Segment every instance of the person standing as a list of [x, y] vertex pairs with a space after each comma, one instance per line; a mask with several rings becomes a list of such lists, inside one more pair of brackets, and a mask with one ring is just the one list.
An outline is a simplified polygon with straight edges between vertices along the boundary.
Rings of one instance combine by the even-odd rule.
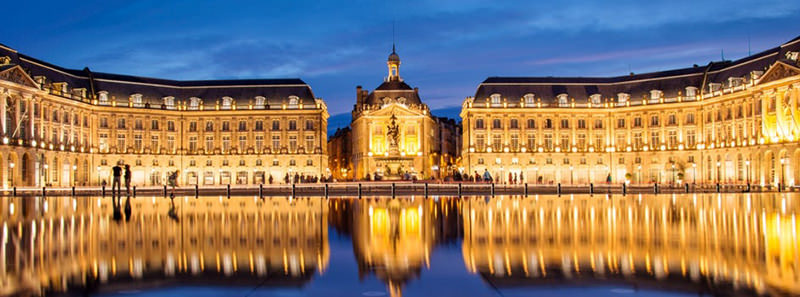
[[126, 193], [129, 197], [130, 196], [130, 192], [131, 176], [131, 172], [130, 167], [127, 163], [125, 166], [124, 179], [125, 177]]
[[115, 195], [119, 195], [121, 191], [121, 186], [120, 181], [122, 172], [122, 168], [117, 163], [112, 169], [113, 176], [112, 187], [112, 196]]

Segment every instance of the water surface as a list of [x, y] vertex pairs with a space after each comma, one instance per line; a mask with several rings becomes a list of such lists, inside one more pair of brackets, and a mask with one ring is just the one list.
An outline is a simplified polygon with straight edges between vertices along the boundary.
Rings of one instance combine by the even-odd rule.
[[762, 194], [613, 195], [535, 196], [405, 198], [324, 198], [184, 197], [91, 198], [52, 197], [0, 198], [1, 233], [0, 244], [0, 295], [191, 296], [586, 296], [800, 295], [800, 265], [797, 232], [798, 194]]

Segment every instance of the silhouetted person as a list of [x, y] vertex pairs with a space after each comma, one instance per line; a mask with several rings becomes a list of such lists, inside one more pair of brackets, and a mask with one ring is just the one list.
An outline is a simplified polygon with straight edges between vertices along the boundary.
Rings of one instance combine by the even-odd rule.
[[126, 190], [126, 193], [129, 197], [130, 195], [131, 175], [131, 173], [130, 167], [127, 163], [125, 166], [124, 174]]
[[168, 217], [176, 222], [179, 222], [179, 218], [177, 212], [177, 210], [175, 206], [174, 199], [172, 196], [170, 199], [170, 207], [168, 211]]
[[131, 220], [132, 214], [131, 204], [130, 199], [131, 199], [130, 196], [126, 198], [124, 209], [125, 217], [126, 222], [129, 222]]
[[113, 176], [112, 187], [112, 196], [117, 195], [119, 195], [121, 191], [121, 185], [120, 181], [122, 173], [122, 168], [117, 163], [112, 169]]
[[122, 213], [119, 198], [117, 197], [112, 196], [112, 210], [113, 208], [112, 219], [116, 222], [120, 222], [122, 219]]

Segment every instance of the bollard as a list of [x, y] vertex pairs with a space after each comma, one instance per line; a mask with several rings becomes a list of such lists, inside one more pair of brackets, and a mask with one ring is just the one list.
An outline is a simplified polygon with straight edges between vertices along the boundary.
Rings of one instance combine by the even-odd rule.
[[560, 196], [561, 196], [562, 189], [561, 187], [561, 183], [558, 183], [557, 186], [557, 195]]
[[392, 198], [395, 198], [395, 183], [392, 183], [391, 186], [391, 192]]
[[658, 194], [658, 184], [656, 183], [654, 183], [654, 194]]
[[136, 186], [133, 186], [133, 197], [136, 197]]
[[199, 187], [196, 183], [195, 185], [195, 198], [197, 199], [199, 196]]
[[295, 197], [296, 195], [296, 184], [292, 184], [292, 195], [290, 196]]
[[76, 195], [76, 191], [75, 186], [72, 186], [72, 190], [71, 193], [72, 191], [72, 196], [75, 197]]
[[[720, 190], [721, 188], [719, 183], [716, 184], [716, 189], [717, 193], [720, 193]], [[779, 190], [780, 192], [780, 188], [779, 186]]]
[[[593, 183], [590, 183], [590, 195], [593, 195], [594, 191], [594, 187]], [[625, 185], [623, 182], [623, 193], [625, 190]]]
[[429, 188], [428, 188], [429, 186], [427, 182], [424, 185], [424, 195], [427, 199], [428, 195], [428, 192]]
[[491, 185], [491, 196], [493, 196], [494, 198], [495, 194], [495, 185], [493, 182]]
[[17, 195], [17, 190], [16, 186], [14, 187], [13, 188], [13, 196], [16, 197]]
[[46, 187], [43, 187], [42, 190], [42, 197], [45, 197], [46, 195]]
[[359, 199], [362, 198], [362, 185], [360, 182], [358, 185], [358, 197]]
[[527, 197], [528, 195], [528, 183], [525, 183], [524, 186], [524, 196]]
[[626, 195], [627, 191], [627, 184], [623, 183], [622, 186], [622, 194], [623, 196]]
[[685, 189], [685, 193], [689, 193], [689, 184], [687, 183], [685, 184], [684, 185]]
[[462, 195], [462, 185], [460, 182], [458, 185], [458, 197], [460, 198]]
[[163, 193], [165, 198], [166, 198], [168, 194], [166, 193], [168, 192], [167, 187], [165, 184], [163, 187]]
[[325, 198], [328, 199], [329, 197], [329, 185], [327, 182], [325, 185], [324, 192]]
[[105, 191], [106, 193], [105, 189], [105, 186], [102, 186], [102, 197], [105, 197]]
[[263, 197], [263, 184], [259, 184], [259, 198], [262, 199]]

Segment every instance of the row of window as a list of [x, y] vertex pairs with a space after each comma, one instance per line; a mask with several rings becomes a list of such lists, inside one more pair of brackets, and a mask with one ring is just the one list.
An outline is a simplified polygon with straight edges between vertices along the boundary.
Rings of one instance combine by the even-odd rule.
[[[264, 121], [260, 120], [253, 121], [253, 131], [264, 131]], [[312, 120], [305, 120], [304, 130], [312, 132], [315, 128], [315, 122]], [[205, 123], [204, 131], [210, 132], [215, 130], [215, 121], [208, 120]], [[219, 129], [222, 131], [231, 131], [231, 121], [221, 121]], [[288, 120], [287, 128], [291, 131], [298, 130], [298, 120]], [[127, 120], [124, 118], [118, 118], [116, 128], [119, 129], [127, 129]], [[238, 131], [248, 131], [248, 122], [241, 119], [238, 123]], [[189, 133], [198, 131], [198, 121], [190, 121], [188, 128]], [[150, 120], [150, 130], [160, 130], [160, 120]], [[136, 130], [143, 130], [144, 122], [140, 119], [135, 119], [133, 128]], [[276, 131], [281, 129], [281, 120], [273, 120], [271, 130]], [[108, 118], [100, 118], [99, 125], [100, 128], [109, 128]], [[169, 120], [167, 123], [167, 131], [176, 131], [175, 121]]]
[[[299, 150], [297, 134], [288, 136], [288, 143], [282, 143], [280, 134], [271, 136], [271, 148], [281, 148], [285, 147], [289, 152], [296, 152]], [[211, 150], [215, 148], [220, 148], [223, 153], [232, 151], [232, 140], [230, 136], [223, 136], [221, 139], [221, 144], [217, 145], [214, 136], [206, 136], [204, 149]], [[109, 133], [99, 133], [99, 146], [100, 152], [109, 152], [110, 148]], [[144, 147], [144, 136], [136, 133], [133, 137], [133, 142], [132, 146], [134, 150], [141, 151]], [[199, 150], [198, 136], [189, 136], [187, 149], [191, 152], [195, 152]], [[256, 151], [262, 151], [265, 147], [265, 140], [263, 135], [257, 135], [254, 140], [253, 147]], [[168, 151], [176, 151], [176, 138], [173, 134], [166, 137], [165, 149]], [[116, 135], [116, 148], [128, 148], [126, 134], [120, 133]], [[305, 135], [305, 145], [303, 148], [307, 151], [319, 146], [314, 144], [316, 139], [314, 135]], [[151, 135], [149, 148], [155, 150], [161, 147], [161, 138], [157, 135]], [[248, 147], [248, 137], [241, 134], [238, 138], [238, 149], [244, 149]]]
[[[214, 166], [214, 161], [209, 159], [205, 161], [205, 166], [210, 167]], [[313, 159], [307, 159], [305, 163], [307, 167], [315, 165]], [[197, 161], [193, 159], [188, 161], [189, 166], [193, 167], [197, 167]], [[273, 159], [271, 163], [272, 166], [281, 166], [279, 159]], [[263, 166], [263, 160], [257, 158], [254, 163], [255, 166]], [[246, 160], [239, 160], [238, 166], [243, 167], [248, 166]], [[297, 164], [296, 159], [290, 159], [288, 163], [289, 166], [296, 166]], [[108, 166], [108, 160], [102, 158], [99, 163], [103, 166]], [[160, 166], [160, 163], [158, 159], [152, 159], [152, 166]], [[230, 166], [229, 160], [221, 160], [221, 166]], [[142, 166], [143, 164], [142, 159], [138, 159], [134, 162], [136, 166]], [[168, 162], [168, 166], [175, 166], [175, 161], [171, 159]], [[124, 160], [119, 160], [118, 163], [123, 161]]]
[[[545, 159], [544, 165], [554, 165], [554, 160], [550, 156]], [[578, 165], [587, 165], [588, 161], [586, 157], [581, 157], [578, 161]], [[572, 164], [570, 158], [563, 158], [561, 165], [568, 165]], [[639, 156], [634, 157], [634, 164], [642, 164], [643, 159]], [[511, 165], [520, 165], [519, 158], [511, 158]], [[678, 161], [673, 155], [668, 158], [668, 163], [674, 164]], [[687, 157], [687, 163], [691, 164], [695, 162], [694, 156], [691, 155]], [[620, 156], [617, 160], [619, 165], [625, 165], [625, 158]], [[597, 158], [595, 164], [599, 165], [603, 165], [605, 161], [603, 158]], [[532, 158], [528, 160], [528, 165], [537, 165], [536, 159]], [[484, 158], [477, 158], [477, 164], [482, 165], [486, 164]], [[503, 163], [501, 158], [495, 158], [495, 164], [502, 165]], [[650, 159], [651, 164], [657, 164], [660, 162], [656, 159]]]

